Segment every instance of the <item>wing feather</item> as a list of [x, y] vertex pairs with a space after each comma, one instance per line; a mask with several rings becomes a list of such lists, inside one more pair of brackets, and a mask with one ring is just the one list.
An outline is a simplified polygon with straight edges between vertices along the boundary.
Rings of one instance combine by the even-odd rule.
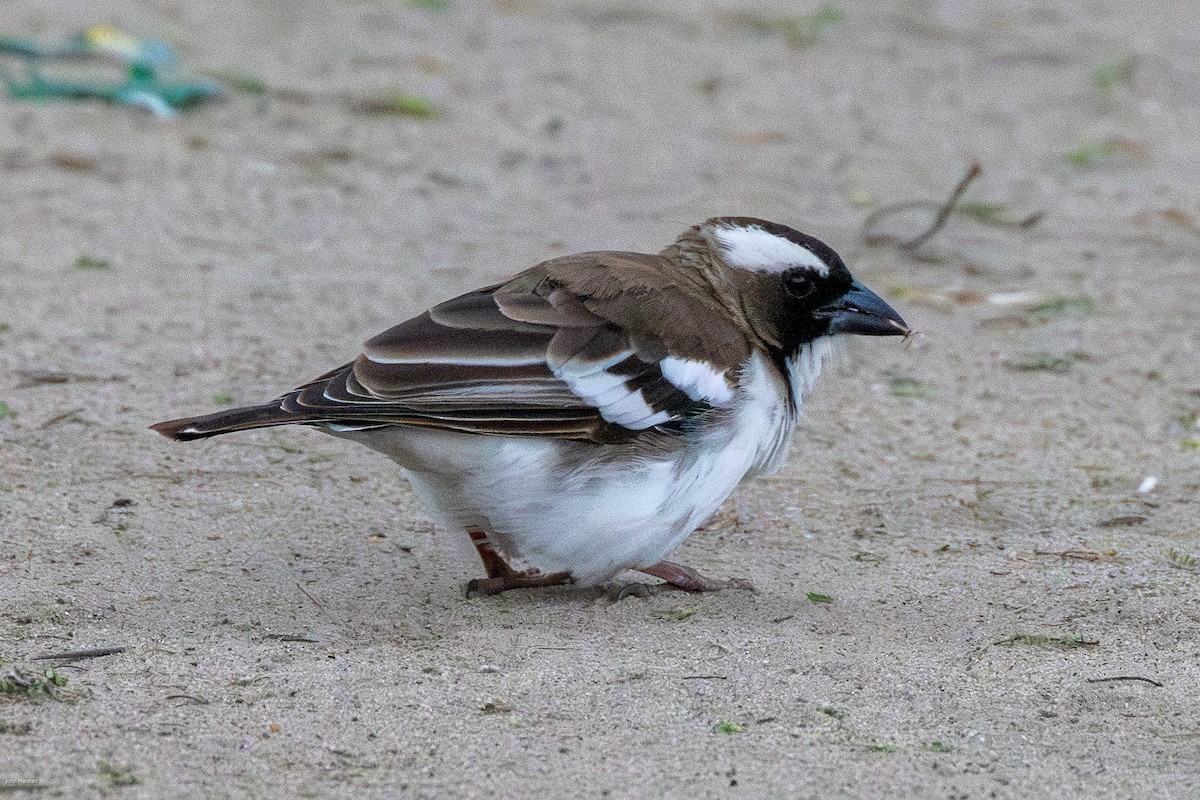
[[[733, 375], [749, 354], [749, 342], [722, 315], [720, 305], [687, 302], [681, 287], [696, 279], [683, 267], [662, 257], [620, 253], [592, 253], [548, 261], [506, 282], [457, 297], [368, 340], [360, 358], [279, 398], [280, 409], [298, 421], [350, 430], [400, 424], [494, 434], [549, 436], [603, 442], [621, 441], [644, 429], [675, 433], [685, 421], [731, 401]], [[701, 331], [707, 326], [716, 332], [716, 357], [703, 351]], [[680, 363], [687, 363], [686, 381], [679, 382]], [[699, 386], [715, 387], [705, 394]]]

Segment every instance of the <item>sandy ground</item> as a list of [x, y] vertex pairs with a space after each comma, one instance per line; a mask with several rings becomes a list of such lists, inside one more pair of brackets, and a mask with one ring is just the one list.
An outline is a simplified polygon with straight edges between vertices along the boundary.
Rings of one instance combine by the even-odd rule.
[[[53, 38], [100, 20], [172, 40], [196, 68], [244, 71], [276, 86], [327, 96], [404, 90], [429, 96], [445, 112], [434, 121], [359, 114], [336, 102], [238, 98], [167, 122], [104, 105], [0, 103], [0, 401], [0, 660], [57, 666], [69, 679], [61, 701], [0, 697], [0, 795], [16, 797], [682, 797], [1179, 798], [1200, 796], [1200, 573], [1200, 323], [1200, 146], [1200, 31], [1193, 2], [840, 2], [844, 17], [816, 42], [793, 47], [776, 18], [811, 6], [455, 0], [441, 13], [401, 2], [265, 4], [14, 2], [0, 6], [0, 30]], [[598, 591], [560, 589], [465, 600], [462, 585], [481, 571], [458, 537], [436, 532], [396, 470], [376, 454], [307, 430], [275, 430], [177, 446], [145, 430], [151, 421], [266, 398], [355, 355], [361, 340], [435, 302], [563, 252], [602, 247], [656, 250], [688, 224], [718, 213], [757, 215], [793, 224], [834, 244], [862, 280], [887, 294], [929, 340], [913, 350], [894, 340], [855, 341], [818, 387], [785, 472], [744, 489], [678, 555], [711, 574], [751, 577], [761, 591], [612, 601]], [[961, 215], [918, 253], [863, 243], [862, 220], [885, 202], [943, 198], [974, 156], [985, 173], [967, 194], [976, 211], [1047, 214], [1033, 229], [991, 226]], [[65, 663], [46, 655], [110, 645], [123, 653]], [[83, 255], [109, 260], [108, 269], [77, 269]]]

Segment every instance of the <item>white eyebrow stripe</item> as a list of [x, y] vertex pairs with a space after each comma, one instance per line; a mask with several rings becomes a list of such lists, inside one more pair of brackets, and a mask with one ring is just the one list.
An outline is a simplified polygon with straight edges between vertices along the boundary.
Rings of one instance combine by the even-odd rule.
[[715, 229], [714, 234], [723, 250], [726, 261], [732, 266], [747, 270], [765, 272], [779, 272], [798, 267], [805, 267], [825, 278], [829, 273], [829, 265], [808, 248], [758, 227], [742, 227], [722, 226]]

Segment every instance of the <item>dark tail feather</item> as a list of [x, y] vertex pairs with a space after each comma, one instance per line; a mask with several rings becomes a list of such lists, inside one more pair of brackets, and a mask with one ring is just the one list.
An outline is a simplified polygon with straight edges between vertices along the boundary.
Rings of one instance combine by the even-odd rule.
[[266, 405], [238, 408], [200, 416], [184, 418], [160, 422], [149, 427], [173, 440], [188, 441], [240, 430], [297, 423], [306, 421], [302, 416], [284, 411], [278, 403]]

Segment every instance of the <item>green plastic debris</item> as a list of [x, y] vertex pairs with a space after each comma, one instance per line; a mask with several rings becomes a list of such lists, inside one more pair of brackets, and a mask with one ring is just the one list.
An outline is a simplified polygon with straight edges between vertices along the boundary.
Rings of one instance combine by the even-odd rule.
[[129, 64], [137, 64], [153, 67], [171, 66], [179, 62], [179, 57], [176, 51], [167, 43], [154, 38], [138, 38], [107, 25], [94, 25], [76, 35], [67, 45], [79, 48], [82, 53], [109, 56]]
[[26, 81], [21, 82], [4, 73], [3, 79], [10, 96], [15, 99], [31, 101], [97, 99], [116, 104], [144, 108], [159, 117], [173, 117], [183, 110], [199, 103], [225, 96], [225, 90], [214, 82], [206, 80], [172, 81], [159, 79], [154, 70], [144, 65], [134, 64], [129, 67], [125, 82], [116, 85], [95, 81], [63, 80], [46, 77], [39, 71], [31, 67]]
[[162, 67], [174, 65], [179, 61], [178, 53], [168, 44], [155, 38], [138, 38], [108, 25], [94, 25], [78, 33], [59, 45], [46, 45], [32, 38], [0, 35], [0, 52], [35, 59], [83, 58], [99, 56], [112, 58], [127, 64], [140, 64], [152, 67]]
[[25, 37], [17, 37], [0, 35], [0, 53], [4, 53], [29, 58], [47, 57], [48, 53], [53, 57], [72, 55], [72, 53], [61, 50], [51, 52], [35, 40]]
[[249, 73], [236, 70], [229, 71], [205, 71], [201, 73], [236, 93], [252, 96], [266, 96], [270, 90], [262, 79]]
[[[106, 25], [97, 25], [88, 28], [61, 44], [47, 46], [25, 37], [0, 36], [0, 52], [23, 57], [27, 60], [27, 76], [23, 82], [5, 71], [0, 74], [11, 98], [30, 101], [95, 99], [144, 109], [159, 117], [172, 117], [196, 104], [225, 97], [228, 92], [217, 82], [204, 78], [162, 77], [163, 69], [174, 67], [179, 61], [177, 52], [164, 42], [151, 38], [137, 38]], [[113, 59], [127, 65], [123, 82], [59, 78], [46, 75], [39, 65], [50, 59], [76, 59], [99, 58]]]

